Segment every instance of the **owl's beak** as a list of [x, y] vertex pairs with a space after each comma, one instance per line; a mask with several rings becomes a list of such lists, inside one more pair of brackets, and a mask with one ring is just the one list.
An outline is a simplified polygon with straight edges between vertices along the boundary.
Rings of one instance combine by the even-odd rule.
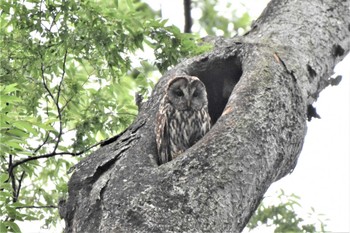
[[187, 107], [190, 107], [191, 105], [191, 101], [189, 100], [187, 100]]

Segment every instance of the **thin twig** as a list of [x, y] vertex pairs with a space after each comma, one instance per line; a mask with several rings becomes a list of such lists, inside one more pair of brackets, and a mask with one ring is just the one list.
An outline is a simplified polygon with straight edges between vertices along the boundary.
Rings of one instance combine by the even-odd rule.
[[[48, 87], [46, 82], [44, 74], [45, 74], [45, 70], [44, 65], [45, 64], [41, 63], [41, 73], [43, 84], [45, 89], [48, 93], [52, 100], [55, 102], [55, 99], [52, 93]], [[42, 54], [41, 57], [42, 59]]]
[[72, 100], [74, 96], [73, 94], [67, 101], [65, 98], [66, 102], [61, 108], [61, 111], [63, 111]]
[[47, 142], [49, 138], [50, 134], [50, 132], [48, 132], [45, 139], [42, 144], [41, 144], [34, 150], [33, 154], [36, 154]]
[[68, 50], [66, 49], [63, 62], [62, 69], [62, 73], [60, 82], [58, 88], [57, 99], [56, 97], [58, 103], [58, 101], [59, 101], [61, 89], [63, 81], [66, 71], [66, 62], [67, 58]]
[[[59, 131], [57, 136], [56, 139], [55, 145], [53, 149], [53, 154], [55, 153], [61, 140], [61, 137], [63, 133], [62, 113], [62, 111], [59, 105], [59, 100], [61, 92], [61, 88], [63, 81], [64, 76], [65, 74], [66, 64], [66, 60], [68, 52], [67, 49], [64, 56], [64, 60], [63, 62], [61, 79], [58, 88], [58, 90], [56, 98], [55, 98], [47, 85], [45, 78], [45, 70], [44, 65], [45, 64], [41, 63], [41, 71], [42, 81], [45, 89], [48, 93], [55, 105], [57, 110], [59, 122]], [[41, 57], [42, 59], [42, 54]]]
[[[52, 132], [47, 132], [46, 136], [43, 142], [34, 150], [33, 155], [37, 153], [48, 141], [49, 137], [50, 139], [50, 133]], [[47, 100], [46, 102], [46, 114], [49, 119], [49, 105]], [[52, 127], [51, 123], [50, 126]]]
[[[45, 70], [44, 65], [45, 64], [41, 63], [41, 72], [42, 80], [44, 87], [44, 88], [48, 93], [55, 105], [57, 109], [58, 113], [58, 115], [60, 123], [60, 129], [59, 133], [56, 138], [57, 140], [54, 147], [53, 152], [54, 153], [58, 147], [59, 139], [61, 137], [62, 131], [61, 117], [60, 108], [58, 102], [55, 98], [47, 85], [45, 78]], [[42, 54], [41, 57], [42, 59]]]

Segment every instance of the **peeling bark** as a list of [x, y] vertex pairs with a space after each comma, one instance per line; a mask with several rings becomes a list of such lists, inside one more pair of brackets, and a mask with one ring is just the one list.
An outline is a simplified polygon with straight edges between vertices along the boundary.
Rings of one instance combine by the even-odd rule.
[[[104, 146], [78, 164], [69, 184], [69, 196], [63, 211], [66, 224], [66, 232], [239, 232], [244, 228], [271, 183], [291, 172], [295, 166], [306, 134], [307, 109], [317, 98], [320, 92], [333, 81], [329, 79], [334, 67], [350, 50], [350, 14], [349, 1], [319, 0], [314, 1], [300, 0], [272, 0], [260, 17], [252, 26], [252, 30], [244, 36], [229, 39], [217, 38], [212, 52], [186, 60], [164, 75], [156, 86], [150, 99], [143, 105], [135, 122], [113, 142]], [[186, 74], [199, 77], [207, 87], [210, 114], [215, 123], [211, 130], [197, 143], [175, 160], [160, 166], [156, 162], [156, 148], [154, 130], [155, 118], [165, 83], [176, 74]]]

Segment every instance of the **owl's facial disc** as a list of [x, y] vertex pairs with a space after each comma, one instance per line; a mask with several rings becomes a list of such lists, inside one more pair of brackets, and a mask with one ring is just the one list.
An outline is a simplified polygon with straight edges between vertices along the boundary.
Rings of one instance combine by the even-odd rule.
[[167, 91], [168, 99], [177, 110], [182, 111], [197, 111], [203, 108], [207, 103], [207, 99], [204, 84], [197, 78], [191, 77], [190, 79], [186, 77], [178, 77], [170, 82]]

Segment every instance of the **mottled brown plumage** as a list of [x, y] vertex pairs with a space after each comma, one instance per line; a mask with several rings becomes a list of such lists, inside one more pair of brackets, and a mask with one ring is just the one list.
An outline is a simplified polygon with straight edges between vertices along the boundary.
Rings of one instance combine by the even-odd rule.
[[157, 120], [155, 129], [158, 154], [158, 160], [159, 164], [165, 163], [175, 158], [180, 154], [193, 145], [205, 135], [210, 130], [210, 117], [208, 111], [208, 104], [206, 90], [204, 85], [197, 77], [191, 76], [177, 76], [169, 81], [165, 94], [160, 104], [159, 110], [157, 114]]

